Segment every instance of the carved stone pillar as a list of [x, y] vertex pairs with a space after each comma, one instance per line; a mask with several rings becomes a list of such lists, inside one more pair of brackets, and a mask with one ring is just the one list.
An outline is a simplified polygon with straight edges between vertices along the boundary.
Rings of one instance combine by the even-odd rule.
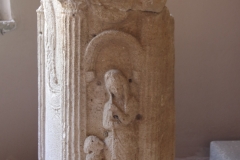
[[174, 21], [165, 5], [167, 0], [47, 0], [42, 0], [38, 13], [38, 26], [39, 94], [39, 160], [150, 160], [174, 160], [174, 132], [175, 122], [174, 99], [174, 48], [173, 41]]

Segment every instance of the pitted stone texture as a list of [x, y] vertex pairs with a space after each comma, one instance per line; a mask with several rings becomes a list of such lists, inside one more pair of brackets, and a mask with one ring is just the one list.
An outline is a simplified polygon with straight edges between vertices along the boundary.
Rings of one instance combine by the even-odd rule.
[[174, 47], [173, 43], [174, 21], [165, 5], [166, 0], [86, 0], [42, 0], [41, 6], [38, 11], [39, 79], [39, 160], [97, 160], [103, 158], [107, 160], [174, 160], [175, 126], [174, 93]]
[[165, 5], [167, 1], [168, 0], [136, 0], [135, 5], [133, 9], [144, 11], [157, 12], [161, 12], [165, 6]]
[[240, 141], [213, 141], [212, 143], [211, 141], [210, 154], [210, 160], [240, 160]]

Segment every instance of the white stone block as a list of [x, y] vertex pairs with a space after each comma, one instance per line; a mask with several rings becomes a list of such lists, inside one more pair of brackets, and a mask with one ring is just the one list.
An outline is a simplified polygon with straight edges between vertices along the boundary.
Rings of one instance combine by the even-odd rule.
[[181, 158], [177, 158], [174, 160], [209, 160], [209, 157], [198, 157], [194, 156], [194, 157]]
[[212, 143], [211, 141], [210, 152], [210, 160], [240, 160], [240, 141], [213, 141]]

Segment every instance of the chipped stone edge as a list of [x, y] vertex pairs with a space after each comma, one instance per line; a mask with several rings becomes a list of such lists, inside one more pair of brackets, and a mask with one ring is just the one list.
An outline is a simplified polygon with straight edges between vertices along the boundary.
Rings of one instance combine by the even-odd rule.
[[9, 20], [7, 21], [0, 21], [0, 34], [4, 35], [5, 33], [10, 31], [16, 28], [16, 22], [13, 20]]

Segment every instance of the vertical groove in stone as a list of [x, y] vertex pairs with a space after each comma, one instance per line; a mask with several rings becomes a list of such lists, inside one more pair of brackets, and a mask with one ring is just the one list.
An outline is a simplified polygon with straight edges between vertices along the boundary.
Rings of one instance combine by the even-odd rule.
[[[66, 60], [67, 58], [66, 53], [63, 53], [63, 70], [62, 87], [62, 98], [61, 96], [62, 102], [62, 121], [63, 133], [62, 133], [63, 135], [62, 146], [63, 144], [62, 153], [63, 156], [61, 157], [64, 159], [66, 159], [67, 147], [66, 148], [67, 144], [67, 124], [66, 119], [67, 121], [67, 116], [66, 112], [67, 114], [66, 97], [65, 99], [66, 95], [66, 84], [64, 83], [66, 78]], [[65, 34], [64, 35], [63, 39], [63, 43], [64, 47], [62, 48], [66, 49], [66, 45], [67, 46]], [[65, 24], [66, 20], [66, 16], [64, 15], [62, 16], [63, 20], [63, 24]], [[63, 33], [67, 33], [66, 32], [66, 28], [64, 25], [63, 29]]]
[[[80, 45], [76, 45], [76, 56], [75, 60], [76, 66], [78, 69], [76, 75], [76, 79], [77, 77], [76, 83], [78, 84], [76, 88], [76, 107], [75, 116], [77, 117], [76, 122], [76, 133], [75, 138], [76, 136], [76, 143], [75, 141], [76, 147], [76, 158], [80, 159], [80, 132], [81, 134], [80, 125], [80, 93], [80, 82], [81, 84], [80, 77], [80, 59], [80, 47], [81, 49]], [[79, 44], [80, 40], [80, 33], [81, 29], [80, 27], [81, 25], [80, 16], [76, 16], [77, 20], [76, 25], [79, 29], [76, 30], [76, 36], [78, 37], [78, 41], [75, 43]]]
[[42, 6], [42, 4], [37, 11], [38, 25], [38, 75], [39, 73], [38, 80], [38, 128], [39, 126], [38, 131], [38, 159], [40, 160], [44, 160], [45, 158], [45, 134], [45, 90], [45, 77], [44, 79], [45, 72], [44, 67], [45, 69], [45, 65], [44, 45], [44, 12]]
[[[79, 80], [78, 85], [79, 83], [79, 93], [81, 96], [79, 95], [78, 99], [79, 101], [79, 115], [78, 119], [79, 123], [79, 144], [80, 142], [79, 148], [79, 159], [84, 160], [85, 158], [84, 150], [83, 149], [83, 145], [86, 138], [86, 130], [87, 126], [86, 123], [87, 116], [79, 116], [82, 115], [87, 114], [86, 109], [87, 104], [86, 91], [87, 93], [86, 89], [85, 74], [83, 65], [85, 64], [83, 62], [86, 46], [88, 42], [88, 26], [85, 14], [80, 12], [79, 15], [79, 22], [80, 26], [78, 26], [79, 32], [78, 44], [80, 53], [78, 53], [78, 57], [79, 65], [78, 71], [79, 77], [78, 75]], [[82, 153], [84, 154], [80, 154], [80, 153]]]
[[[66, 160], [73, 160], [80, 159], [81, 154], [80, 153], [81, 137], [82, 131], [86, 130], [81, 124], [80, 118], [82, 118], [79, 113], [84, 114], [86, 113], [81, 111], [85, 106], [81, 104], [80, 97], [80, 81], [81, 76], [80, 71], [80, 61], [81, 49], [80, 45], [81, 19], [80, 14], [78, 14], [68, 10], [64, 12], [64, 34], [65, 32], [64, 42], [66, 53], [64, 53], [64, 75], [63, 84], [64, 88], [63, 99], [64, 99], [63, 106], [63, 112], [64, 116], [62, 121], [66, 123], [63, 125], [63, 130], [65, 137], [63, 143], [63, 150], [64, 154], [63, 158]], [[83, 127], [85, 129], [80, 129]]]
[[75, 121], [74, 123], [75, 118], [74, 114], [75, 108], [75, 90], [74, 86], [78, 86], [77, 85], [75, 81], [75, 75], [74, 77], [75, 69], [75, 65], [74, 61], [75, 55], [75, 29], [74, 31], [75, 19], [70, 17], [69, 16], [69, 20], [71, 23], [69, 24], [70, 34], [71, 44], [72, 42], [70, 53], [71, 53], [70, 60], [70, 82], [71, 86], [69, 86], [71, 93], [70, 98], [71, 96], [71, 112], [70, 116], [71, 120], [71, 124], [74, 124], [71, 127], [71, 143], [70, 141], [71, 147], [71, 156], [73, 157], [69, 158], [73, 160], [75, 159], [75, 153], [74, 149], [75, 143]]
[[67, 95], [68, 105], [68, 136], [68, 154], [67, 159], [71, 160], [72, 154], [72, 135], [72, 131], [73, 125], [71, 125], [75, 122], [72, 122], [72, 110], [74, 106], [72, 104], [72, 71], [73, 73], [71, 66], [72, 53], [72, 49], [71, 47], [73, 44], [71, 37], [71, 19], [69, 15], [67, 13], [67, 24], [66, 22], [67, 28], [67, 62], [68, 60], [67, 67], [67, 73], [68, 73], [66, 78], [68, 83], [67, 88], [66, 87], [67, 91], [68, 97]]
[[71, 140], [70, 133], [71, 124], [70, 119], [70, 109], [71, 105], [69, 93], [70, 91], [70, 72], [69, 64], [70, 56], [70, 43], [69, 22], [69, 16], [70, 15], [66, 14], [66, 30], [65, 35], [66, 33], [66, 57], [65, 62], [66, 60], [65, 68], [66, 66], [66, 72], [65, 79], [64, 81], [66, 82], [65, 89], [66, 95], [65, 99], [67, 112], [65, 113], [66, 115], [66, 120], [64, 121], [68, 122], [66, 124], [67, 135], [66, 133], [67, 140], [66, 149], [66, 160], [70, 160], [70, 145]]
[[68, 90], [69, 85], [68, 78], [68, 57], [69, 59], [68, 52], [69, 54], [68, 47], [68, 27], [67, 20], [68, 22], [67, 16], [63, 13], [64, 24], [63, 33], [65, 33], [63, 38], [64, 40], [64, 51], [67, 51], [63, 53], [63, 58], [64, 56], [63, 63], [64, 68], [63, 75], [63, 81], [62, 79], [63, 85], [63, 98], [62, 96], [63, 102], [63, 120], [62, 118], [63, 126], [63, 135], [64, 133], [63, 142], [63, 159], [67, 159], [69, 150], [68, 146], [69, 138], [69, 127], [68, 116], [69, 110], [68, 95], [69, 97]]

